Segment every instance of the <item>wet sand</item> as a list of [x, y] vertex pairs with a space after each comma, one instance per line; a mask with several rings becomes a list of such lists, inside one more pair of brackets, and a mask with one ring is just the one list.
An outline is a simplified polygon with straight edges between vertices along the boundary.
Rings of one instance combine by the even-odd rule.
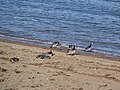
[[[0, 90], [119, 90], [120, 88], [120, 58], [115, 59], [113, 58], [104, 58], [103, 56], [81, 55], [83, 54], [78, 55], [70, 56], [65, 53], [58, 50], [54, 50], [55, 55], [49, 59], [37, 59], [36, 56], [44, 52], [46, 52], [50, 50], [50, 49], [51, 48], [34, 45], [30, 45], [19, 42], [4, 40], [0, 40]], [[20, 61], [18, 62], [12, 63], [10, 62], [10, 58], [15, 57], [19, 57]]]

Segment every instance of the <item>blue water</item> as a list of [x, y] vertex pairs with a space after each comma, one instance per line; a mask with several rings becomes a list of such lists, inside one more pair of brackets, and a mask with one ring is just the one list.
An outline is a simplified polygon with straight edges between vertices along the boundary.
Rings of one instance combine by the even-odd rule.
[[66, 45], [74, 43], [76, 43], [78, 47], [82, 48], [86, 46], [91, 42], [94, 42], [93, 46], [97, 53], [98, 52], [107, 53], [116, 55], [120, 56], [120, 0], [0, 0], [0, 35], [1, 35], [19, 38], [25, 38], [50, 41], [51, 42], [55, 41], [59, 41], [64, 44]]

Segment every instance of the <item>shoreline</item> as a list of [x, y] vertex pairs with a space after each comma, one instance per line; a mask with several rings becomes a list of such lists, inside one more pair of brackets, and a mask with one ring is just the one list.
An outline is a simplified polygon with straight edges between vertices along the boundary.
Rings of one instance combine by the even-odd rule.
[[[18, 37], [14, 37], [1, 35], [0, 36], [1, 41], [2, 39], [5, 40], [17, 42], [20, 42], [26, 44], [30, 44], [28, 45], [32, 44], [30, 45], [42, 46], [47, 48], [48, 47], [49, 49], [49, 45], [53, 42], [46, 40], [40, 40], [36, 39], [24, 38], [20, 37], [16, 38]], [[93, 50], [93, 52], [86, 52], [82, 50], [85, 48], [81, 47], [76, 47], [79, 54], [92, 56], [96, 56], [101, 58], [104, 57], [102, 58], [107, 58], [111, 59], [112, 57], [112, 61], [114, 59], [116, 59], [116, 61], [119, 61], [120, 55], [120, 54], [116, 53], [109, 52], [105, 51], [102, 50], [102, 53], [100, 49], [100, 51], [96, 49]], [[67, 45], [64, 46], [64, 45], [61, 46], [65, 49], [67, 49]]]
[[[104, 54], [97, 53], [87, 52], [78, 52], [77, 51], [78, 55], [88, 56], [98, 58], [102, 58], [111, 60], [120, 62], [120, 57], [116, 56], [112, 56]], [[35, 44], [31, 44], [27, 43], [14, 40], [2, 39], [0, 39], [0, 42], [12, 43], [22, 45], [34, 47], [39, 47], [44, 49], [52, 49], [50, 48], [46, 46], [42, 46]], [[55, 50], [66, 53], [66, 51], [64, 50], [61, 51], [61, 50], [55, 48], [51, 48], [54, 50]]]
[[[56, 49], [53, 50], [55, 54], [54, 56], [53, 56], [49, 59], [37, 59], [36, 56], [41, 54], [42, 53], [47, 52], [51, 49], [48, 47], [35, 45], [33, 44], [29, 44], [13, 41], [6, 40], [4, 39], [0, 40], [0, 84], [1, 90], [119, 90], [120, 86], [120, 64], [119, 60], [111, 58], [112, 59], [107, 58], [103, 56], [85, 55], [87, 54], [73, 55], [75, 56], [66, 55], [66, 53]], [[20, 61], [11, 64], [10, 59], [13, 57], [19, 57]]]

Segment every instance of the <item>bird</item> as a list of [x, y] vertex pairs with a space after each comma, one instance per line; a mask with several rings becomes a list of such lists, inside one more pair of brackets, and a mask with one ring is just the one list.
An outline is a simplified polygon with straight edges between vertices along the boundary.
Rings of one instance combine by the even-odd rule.
[[46, 59], [44, 58], [50, 59], [50, 57], [54, 55], [53, 51], [51, 49], [51, 51], [44, 53], [43, 53], [39, 55], [38, 54], [36, 58], [39, 59], [37, 58]]
[[89, 52], [93, 51], [92, 50], [92, 48], [91, 48], [93, 44], [94, 43], [90, 43], [90, 45], [86, 47], [85, 47], [84, 51]]
[[68, 49], [72, 49], [76, 47], [76, 44], [70, 44], [72, 45], [68, 45]]
[[14, 57], [9, 60], [13, 63], [20, 61], [19, 60], [19, 58], [18, 57]]
[[75, 49], [76, 45], [75, 44], [73, 45], [69, 45], [67, 52], [67, 55], [73, 55], [71, 56], [75, 55], [76, 51], [76, 47]]
[[60, 42], [53, 42], [50, 47], [51, 48], [60, 48], [61, 45]]
[[44, 58], [49, 59], [50, 59], [50, 56], [47, 56], [43, 54], [39, 55], [38, 54], [36, 58], [39, 59], [37, 58], [46, 59]]
[[44, 54], [47, 56], [53, 56], [54, 54], [52, 49], [51, 51], [50, 51]]

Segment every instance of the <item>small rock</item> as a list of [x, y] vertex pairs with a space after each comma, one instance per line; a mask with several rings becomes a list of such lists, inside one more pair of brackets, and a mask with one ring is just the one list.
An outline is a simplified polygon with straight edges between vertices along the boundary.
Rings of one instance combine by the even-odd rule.
[[0, 54], [5, 54], [5, 52], [4, 51], [0, 51]]
[[10, 89], [4, 89], [7, 90], [16, 90], [12, 88], [8, 88]]
[[78, 90], [83, 90], [83, 88], [79, 88]]
[[21, 71], [14, 71], [17, 73], [21, 73]]
[[23, 67], [28, 67], [25, 65], [23, 65]]
[[6, 72], [7, 70], [8, 69], [0, 68], [1, 72]]
[[106, 74], [103, 76], [108, 77], [110, 76], [110, 74]]
[[31, 88], [35, 88], [40, 86], [36, 85], [35, 86], [31, 86]]
[[0, 78], [0, 82], [3, 82], [4, 80], [1, 76]]
[[39, 72], [37, 72], [37, 74], [42, 74]]
[[28, 79], [34, 79], [36, 77], [28, 77]]

